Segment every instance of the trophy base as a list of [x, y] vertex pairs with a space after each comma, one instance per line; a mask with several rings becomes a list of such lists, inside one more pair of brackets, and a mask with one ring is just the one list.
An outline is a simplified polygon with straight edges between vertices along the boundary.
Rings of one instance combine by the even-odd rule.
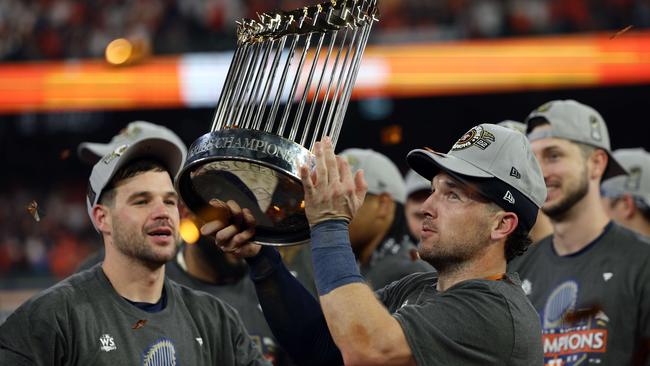
[[311, 155], [308, 150], [296, 143], [273, 134], [255, 130], [233, 128], [214, 131], [202, 136], [194, 142], [190, 148], [188, 159], [176, 179], [176, 187], [182, 199], [189, 209], [205, 222], [213, 220], [221, 215], [218, 209], [209, 204], [210, 200], [217, 199], [222, 201], [235, 200], [241, 207], [250, 209], [256, 220], [256, 233], [253, 240], [262, 245], [281, 246], [303, 244], [309, 241], [310, 232], [304, 209], [304, 194], [299, 174], [300, 166], [309, 163]]

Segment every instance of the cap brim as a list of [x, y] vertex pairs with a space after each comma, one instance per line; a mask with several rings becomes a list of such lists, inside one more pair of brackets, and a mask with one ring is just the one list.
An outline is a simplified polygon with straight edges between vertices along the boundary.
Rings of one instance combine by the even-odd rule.
[[608, 164], [604, 173], [602, 180], [604, 180], [615, 177], [621, 175], [628, 175], [628, 173], [625, 169], [615, 158], [610, 152], [607, 152], [608, 156]]
[[97, 162], [104, 156], [109, 153], [112, 152], [111, 145], [101, 143], [83, 142], [78, 146], [77, 150], [77, 154], [80, 160], [86, 163], [94, 165]]
[[495, 176], [461, 159], [451, 155], [422, 149], [411, 150], [407, 156], [407, 163], [413, 170], [425, 178], [430, 180], [442, 170], [448, 173], [455, 175], [479, 178], [493, 178]]

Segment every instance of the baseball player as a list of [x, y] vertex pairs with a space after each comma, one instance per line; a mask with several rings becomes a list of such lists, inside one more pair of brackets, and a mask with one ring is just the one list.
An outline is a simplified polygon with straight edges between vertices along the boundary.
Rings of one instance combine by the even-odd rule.
[[549, 195], [542, 208], [551, 221], [554, 233], [537, 244], [521, 257], [510, 263], [509, 269], [520, 273], [524, 290], [539, 313], [543, 330], [544, 353], [546, 365], [645, 365], [650, 342], [650, 244], [639, 235], [612, 222], [602, 207], [600, 192], [600, 180], [625, 174], [625, 169], [611, 156], [609, 135], [604, 119], [595, 109], [573, 100], [556, 100], [545, 104], [530, 113], [526, 120], [529, 140], [541, 165]]
[[619, 224], [650, 238], [650, 154], [642, 148], [634, 149], [620, 149], [613, 152], [613, 156], [629, 172], [628, 176], [617, 176], [602, 182], [601, 189], [603, 206], [610, 217]]
[[173, 187], [172, 178], [182, 166], [183, 152], [178, 145], [165, 139], [145, 138], [118, 146], [94, 165], [89, 181], [87, 200], [88, 212], [97, 231], [102, 235], [105, 247], [105, 259], [101, 265], [74, 275], [33, 297], [15, 311], [0, 328], [0, 360], [3, 365], [173, 365], [178, 364], [269, 365], [248, 335], [238, 314], [234, 309], [212, 296], [187, 288], [165, 278], [165, 263], [174, 258], [179, 240], [178, 196]]
[[[255, 231], [255, 220], [250, 212], [229, 201], [233, 222], [212, 221], [202, 227], [202, 233], [214, 235], [218, 245], [247, 257], [265, 314], [279, 341], [299, 364], [310, 365], [350, 364], [433, 365], [541, 365], [543, 358], [539, 318], [523, 292], [517, 274], [506, 272], [506, 263], [526, 249], [530, 242], [528, 233], [547, 194], [540, 168], [524, 135], [493, 124], [484, 124], [474, 127], [459, 139], [447, 154], [415, 149], [408, 156], [409, 166], [432, 182], [432, 193], [422, 206], [425, 216], [418, 249], [420, 256], [434, 266], [438, 272], [412, 274], [374, 293], [365, 283], [358, 269], [348, 236], [348, 224], [363, 203], [366, 190], [365, 172], [357, 172], [353, 177], [346, 159], [334, 156], [331, 143], [328, 139], [315, 145], [316, 169], [301, 168], [301, 176], [305, 190], [305, 208], [311, 227], [314, 272], [322, 308], [288, 272], [274, 249], [249, 242]], [[245, 224], [240, 228], [232, 223], [242, 220]]]
[[430, 181], [426, 179], [410, 168], [405, 177], [405, 182], [407, 198], [404, 207], [404, 211], [411, 236], [415, 239], [416, 242], [419, 241], [419, 236], [422, 223], [425, 217], [424, 213], [421, 211], [421, 207], [424, 202], [429, 196], [431, 192], [431, 185]]
[[[213, 295], [237, 309], [249, 334], [266, 359], [272, 361], [274, 365], [287, 365], [291, 362], [283, 351], [278, 347], [275, 339], [265, 320], [259, 305], [253, 284], [247, 276], [248, 267], [242, 259], [225, 253], [216, 247], [212, 239], [201, 236], [191, 246], [181, 242], [175, 257], [167, 263], [165, 273], [167, 277], [178, 283]], [[80, 144], [77, 152], [82, 161], [94, 164], [104, 155], [122, 144], [145, 138], [155, 138], [169, 141], [182, 151], [184, 160], [186, 155], [185, 145], [175, 133], [166, 127], [143, 121], [135, 121], [130, 123], [107, 143], [84, 142]], [[104, 250], [99, 252], [80, 265], [80, 271], [91, 267], [104, 260]], [[199, 221], [182, 203], [179, 208], [181, 217], [192, 222]]]

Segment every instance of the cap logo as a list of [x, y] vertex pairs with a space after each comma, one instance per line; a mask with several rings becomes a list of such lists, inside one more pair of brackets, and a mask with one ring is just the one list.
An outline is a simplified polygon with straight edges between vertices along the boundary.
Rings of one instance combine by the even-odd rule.
[[515, 205], [515, 200], [511, 192], [508, 190], [504, 196], [503, 199], [511, 204]]
[[589, 118], [590, 125], [591, 131], [591, 136], [593, 140], [599, 141], [602, 139], [601, 128], [600, 124], [597, 117], [593, 115], [592, 114]]
[[625, 184], [625, 189], [633, 191], [638, 191], [640, 187], [642, 170], [640, 166], [633, 166], [628, 169], [629, 173], [626, 179]]
[[511, 167], [510, 176], [515, 177], [513, 178], [519, 179], [521, 178], [521, 174], [519, 172], [515, 167]]
[[116, 158], [120, 156], [126, 151], [129, 146], [128, 144], [124, 144], [119, 146], [113, 151], [106, 155], [103, 159], [103, 163], [108, 164]]
[[452, 151], [455, 151], [465, 149], [473, 145], [483, 150], [484, 150], [493, 142], [495, 142], [495, 136], [481, 126], [475, 126], [462, 136], [452, 147]]

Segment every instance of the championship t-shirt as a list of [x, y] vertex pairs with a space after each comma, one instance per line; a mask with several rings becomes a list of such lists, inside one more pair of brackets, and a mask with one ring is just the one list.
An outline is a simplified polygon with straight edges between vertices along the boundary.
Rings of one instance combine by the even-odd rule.
[[640, 338], [650, 339], [650, 244], [639, 235], [614, 223], [609, 223], [599, 237], [580, 251], [566, 256], [560, 256], [554, 250], [551, 235], [530, 248], [526, 253], [510, 263], [509, 270], [518, 272], [522, 280], [522, 287], [539, 314], [543, 335], [545, 366], [576, 366], [580, 365], [621, 366], [632, 365], [634, 354], [641, 352]]
[[232, 308], [211, 295], [193, 290], [166, 279], [164, 285], [168, 303], [163, 310], [153, 313], [146, 312], [131, 304], [115, 292], [100, 265], [77, 274], [40, 293], [17, 309], [0, 328], [0, 364], [5, 365], [161, 365], [271, 365], [263, 357], [247, 333], [237, 312]]

